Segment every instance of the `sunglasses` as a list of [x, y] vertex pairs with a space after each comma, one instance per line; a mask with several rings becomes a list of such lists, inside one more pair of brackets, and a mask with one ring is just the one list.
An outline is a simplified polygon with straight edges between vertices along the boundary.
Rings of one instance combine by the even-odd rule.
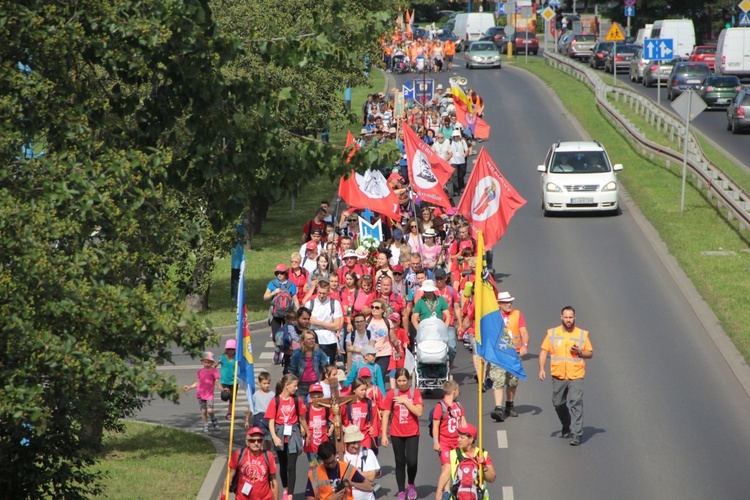
[[375, 310], [382, 310], [382, 307], [378, 306], [373, 306], [372, 309]]
[[348, 219], [348, 222], [356, 222], [359, 220], [355, 218], [351, 218], [353, 219]]
[[393, 272], [394, 275], [398, 275], [399, 276], [403, 275], [403, 272]]
[[249, 443], [261, 443], [263, 442], [263, 438], [249, 438], [245, 440]]

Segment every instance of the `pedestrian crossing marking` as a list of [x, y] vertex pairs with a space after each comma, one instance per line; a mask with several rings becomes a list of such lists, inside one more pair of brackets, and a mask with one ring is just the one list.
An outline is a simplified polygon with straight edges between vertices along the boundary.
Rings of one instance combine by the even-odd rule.
[[508, 448], [507, 432], [504, 430], [497, 430], [497, 435], [498, 447], [499, 449], [503, 449]]
[[502, 488], [503, 500], [514, 500], [514, 496], [513, 487], [509, 486], [503, 486]]
[[263, 352], [257, 357], [260, 359], [273, 359], [274, 353], [272, 352]]

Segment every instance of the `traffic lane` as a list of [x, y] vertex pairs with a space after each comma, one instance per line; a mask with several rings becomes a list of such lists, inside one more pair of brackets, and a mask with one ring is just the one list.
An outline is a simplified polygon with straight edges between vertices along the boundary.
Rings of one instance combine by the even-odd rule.
[[[546, 328], [559, 324], [559, 310], [566, 303], [579, 307], [578, 324], [591, 330], [596, 356], [589, 364], [586, 394], [587, 407], [584, 439], [585, 469], [604, 479], [594, 490], [623, 499], [645, 491], [682, 493], [687, 499], [720, 491], [734, 497], [745, 484], [738, 464], [746, 463], [748, 426], [741, 417], [749, 410], [747, 398], [693, 313], [626, 210], [622, 217], [598, 217], [542, 218], [538, 203], [532, 201], [513, 218], [506, 235], [496, 248], [495, 267], [503, 276], [501, 286], [520, 299], [519, 308], [526, 314], [536, 353]], [[538, 175], [532, 167], [541, 162], [551, 137], [566, 139], [572, 132], [569, 124], [553, 106], [545, 104], [543, 88], [517, 71], [504, 68], [498, 78], [469, 81], [489, 103], [486, 118], [493, 127], [493, 139], [484, 144], [517, 189], [539, 192]], [[536, 465], [539, 455], [550, 453], [551, 484], [560, 484], [572, 498], [580, 486], [574, 479], [576, 471], [555, 466], [570, 452], [547, 436], [560, 429], [550, 401], [551, 385], [529, 381], [522, 390], [542, 411], [534, 436], [545, 436], [524, 464], [524, 447], [510, 447], [513, 453], [521, 452], [519, 469]], [[514, 475], [515, 483], [531, 489], [530, 499], [561, 491], [533, 481], [520, 481]], [[607, 464], [621, 464], [622, 475], [614, 478]], [[679, 482], [665, 490], [664, 473]], [[705, 422], [718, 419], [722, 423], [707, 431]], [[644, 460], [656, 462], [649, 468], [642, 467]], [[701, 454], [693, 453], [696, 444], [704, 448]], [[507, 116], [513, 116], [513, 127], [507, 127]], [[513, 89], [512, 99], [503, 99], [509, 89]], [[486, 96], [500, 96], [488, 101]]]
[[[691, 127], [694, 127], [717, 144], [731, 155], [747, 169], [750, 169], [750, 161], [748, 161], [748, 134], [733, 134], [726, 129], [727, 122], [725, 109], [707, 109], [691, 121]], [[618, 74], [618, 81], [625, 83], [633, 90], [647, 97], [655, 103], [657, 102], [659, 90], [657, 87], [645, 87], [639, 83], [631, 82], [627, 74]], [[666, 81], [662, 81], [661, 94], [661, 107], [666, 111], [677, 117], [676, 112], [672, 109], [671, 104], [667, 97]], [[612, 75], [602, 72], [602, 77], [605, 82], [611, 82]]]

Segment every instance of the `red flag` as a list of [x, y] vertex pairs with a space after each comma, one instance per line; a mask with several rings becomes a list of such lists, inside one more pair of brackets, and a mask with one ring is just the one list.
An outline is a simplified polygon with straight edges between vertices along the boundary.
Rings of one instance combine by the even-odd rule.
[[472, 113], [468, 113], [465, 104], [459, 100], [454, 96], [455, 113], [458, 121], [464, 126], [470, 128], [474, 136], [479, 139], [489, 139], [491, 127], [481, 118]]
[[400, 220], [401, 216], [401, 211], [397, 196], [388, 185], [387, 181], [379, 171], [367, 170], [364, 175], [352, 171], [352, 175], [347, 179], [344, 175], [340, 180], [338, 195], [352, 208], [364, 209], [366, 208], [390, 218]]
[[423, 200], [432, 204], [451, 209], [451, 202], [443, 188], [448, 182], [455, 169], [436, 153], [423, 141], [417, 135], [410, 127], [404, 125], [404, 143], [406, 152], [410, 182], [413, 191]]
[[484, 235], [487, 248], [491, 248], [503, 235], [511, 218], [518, 209], [527, 202], [508, 182], [503, 176], [484, 148], [481, 149], [465, 190], [456, 210], [469, 221], [474, 237], [480, 229]]
[[[350, 163], [351, 159], [354, 154], [360, 147], [355, 141], [355, 139], [351, 132], [352, 131], [348, 131], [347, 136], [345, 147], [348, 151], [347, 153], [347, 157], [345, 161], [346, 164]], [[351, 149], [349, 149], [350, 147], [351, 145]]]

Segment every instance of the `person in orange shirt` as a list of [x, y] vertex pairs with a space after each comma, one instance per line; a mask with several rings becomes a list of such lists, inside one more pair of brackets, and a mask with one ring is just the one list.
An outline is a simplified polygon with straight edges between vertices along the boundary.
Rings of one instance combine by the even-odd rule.
[[479, 117], [483, 117], [484, 102], [481, 96], [473, 89], [469, 89], [469, 99], [472, 104], [475, 115]]
[[444, 51], [446, 66], [446, 68], [449, 72], [452, 68], [452, 64], [456, 49], [455, 44], [452, 40], [447, 40], [444, 45]]
[[588, 331], [581, 329], [575, 325], [575, 308], [566, 305], [561, 312], [562, 325], [549, 329], [542, 344], [539, 356], [539, 379], [543, 381], [547, 378], [545, 369], [548, 355], [551, 359], [550, 368], [553, 384], [553, 393], [552, 398], [556, 413], [562, 424], [561, 437], [566, 438], [571, 437], [570, 446], [580, 446], [583, 426], [583, 382], [585, 374], [585, 359], [593, 358], [593, 348], [588, 335]]

